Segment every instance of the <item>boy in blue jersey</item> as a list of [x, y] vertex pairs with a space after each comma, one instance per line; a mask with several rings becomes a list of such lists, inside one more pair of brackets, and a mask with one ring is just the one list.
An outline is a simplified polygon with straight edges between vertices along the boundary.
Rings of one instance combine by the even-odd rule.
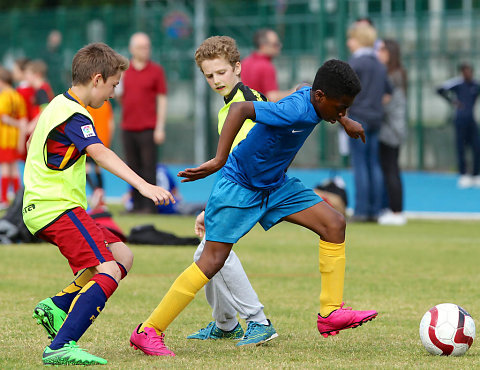
[[[197, 180], [222, 169], [209, 198], [205, 213], [206, 245], [200, 258], [182, 273], [144, 324], [161, 334], [181, 311], [188, 305], [195, 295], [222, 267], [234, 243], [244, 235], [258, 222], [267, 230], [281, 221], [286, 221], [304, 226], [320, 236], [320, 270], [322, 274], [320, 301], [320, 310], [317, 321], [318, 330], [325, 337], [338, 334], [340, 330], [356, 327], [377, 317], [376, 310], [358, 311], [343, 307], [343, 293], [345, 262], [345, 218], [304, 185], [298, 179], [287, 176], [286, 170], [314, 127], [323, 120], [333, 123], [339, 122], [350, 137], [366, 139], [361, 124], [346, 117], [346, 111], [361, 88], [358, 78], [347, 63], [337, 60], [330, 60], [321, 66], [317, 72], [312, 87], [304, 87], [277, 103], [265, 102], [239, 102], [231, 105], [219, 140], [216, 157], [196, 168], [181, 171], [178, 176], [185, 177], [184, 182]], [[254, 120], [256, 124], [242, 142], [228, 155], [234, 139], [246, 119]]]

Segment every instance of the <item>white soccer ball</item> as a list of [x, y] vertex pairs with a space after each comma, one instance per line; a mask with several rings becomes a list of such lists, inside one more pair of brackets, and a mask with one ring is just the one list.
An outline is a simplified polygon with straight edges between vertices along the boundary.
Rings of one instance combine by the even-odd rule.
[[475, 324], [468, 312], [458, 305], [450, 303], [443, 303], [435, 306], [425, 313], [420, 323], [420, 338], [427, 351], [435, 355], [447, 355], [460, 356], [465, 354], [472, 344], [475, 337]]

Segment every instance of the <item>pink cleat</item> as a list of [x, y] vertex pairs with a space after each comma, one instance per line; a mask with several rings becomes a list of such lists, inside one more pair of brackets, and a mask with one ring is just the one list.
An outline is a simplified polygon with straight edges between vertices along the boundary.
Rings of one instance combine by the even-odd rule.
[[132, 334], [130, 338], [130, 344], [135, 350], [139, 349], [148, 355], [157, 356], [170, 356], [174, 357], [176, 355], [166, 347], [164, 343], [164, 335], [163, 333], [159, 336], [154, 329], [146, 326], [143, 332], [138, 332], [142, 324], [139, 324]]
[[333, 336], [339, 334], [339, 331], [350, 328], [355, 328], [366, 322], [374, 319], [378, 314], [375, 310], [361, 311], [354, 310], [350, 307], [343, 308], [344, 303], [342, 303], [340, 309], [334, 310], [325, 318], [318, 314], [317, 326], [319, 331], [324, 337]]

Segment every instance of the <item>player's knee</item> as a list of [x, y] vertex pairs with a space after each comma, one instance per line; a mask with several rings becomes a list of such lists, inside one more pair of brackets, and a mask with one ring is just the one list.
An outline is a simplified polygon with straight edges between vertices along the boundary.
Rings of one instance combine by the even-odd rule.
[[105, 262], [99, 265], [95, 268], [95, 272], [97, 273], [101, 273], [109, 275], [113, 278], [118, 282], [121, 280], [121, 276], [122, 276], [120, 268], [116, 262], [117, 261], [108, 261], [110, 262]]
[[127, 247], [124, 255], [122, 259], [124, 261], [117, 261], [119, 262], [124, 266], [127, 271], [128, 272], [129, 272], [133, 264], [134, 259], [134, 255], [132, 251]]
[[334, 239], [336, 243], [337, 241], [343, 242], [345, 236], [346, 222], [344, 215], [338, 212], [334, 212], [331, 217], [327, 225], [328, 233], [330, 237], [328, 238], [330, 239]]

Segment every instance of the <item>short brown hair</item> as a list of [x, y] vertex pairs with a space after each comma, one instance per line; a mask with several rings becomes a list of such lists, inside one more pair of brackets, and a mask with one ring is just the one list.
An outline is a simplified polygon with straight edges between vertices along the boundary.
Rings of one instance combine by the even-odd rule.
[[238, 62], [240, 62], [240, 53], [238, 49], [235, 41], [233, 38], [226, 36], [213, 36], [206, 39], [198, 48], [195, 53], [195, 60], [197, 65], [201, 70], [201, 65], [203, 61], [208, 60], [219, 58], [223, 58], [229, 62], [233, 66]]
[[12, 85], [13, 82], [12, 73], [3, 67], [0, 66], [0, 81], [1, 81], [9, 85]]
[[47, 71], [48, 68], [45, 62], [39, 59], [35, 59], [37, 60], [32, 60], [27, 62], [25, 65], [25, 70], [28, 70], [45, 78]]
[[73, 85], [83, 85], [88, 83], [95, 74], [101, 74], [104, 81], [106, 80], [120, 71], [125, 71], [129, 65], [128, 59], [118, 53], [104, 43], [91, 43], [78, 51], [75, 55], [72, 62], [72, 81]]

